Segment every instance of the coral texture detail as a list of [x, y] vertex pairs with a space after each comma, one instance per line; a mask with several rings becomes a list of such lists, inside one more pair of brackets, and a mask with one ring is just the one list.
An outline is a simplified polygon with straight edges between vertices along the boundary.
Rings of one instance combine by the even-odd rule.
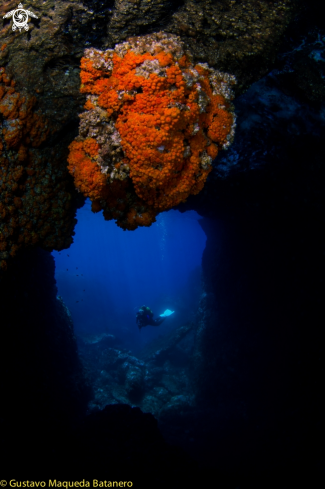
[[16, 92], [14, 83], [6, 73], [4, 68], [0, 68], [0, 254], [0, 269], [7, 269], [8, 260], [15, 255], [20, 248], [38, 245], [50, 250], [68, 247], [72, 241], [73, 228], [75, 223], [72, 197], [75, 192], [70, 181], [70, 176], [64, 166], [64, 154], [49, 148], [37, 149], [47, 138], [51, 130], [48, 122], [36, 108], [36, 99]]
[[94, 49], [87, 49], [81, 61], [81, 92], [87, 94], [86, 111], [80, 117], [79, 137], [70, 145], [69, 170], [74, 177], [76, 187], [93, 201], [93, 210], [97, 212], [102, 208], [106, 219], [117, 219], [117, 224], [124, 229], [134, 229], [139, 226], [150, 226], [158, 213], [169, 209], [186, 200], [188, 196], [199, 193], [202, 189], [219, 150], [227, 148], [233, 139], [235, 124], [235, 117], [231, 103], [232, 94], [231, 87], [236, 81], [233, 76], [211, 69], [206, 63], [193, 66], [178, 37], [169, 34], [159, 33], [130, 39], [110, 50], [104, 52]]

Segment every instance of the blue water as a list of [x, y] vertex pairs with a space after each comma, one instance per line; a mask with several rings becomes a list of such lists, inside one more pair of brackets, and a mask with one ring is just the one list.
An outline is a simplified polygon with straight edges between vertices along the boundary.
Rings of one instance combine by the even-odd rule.
[[[157, 222], [148, 228], [139, 228], [134, 231], [124, 231], [112, 221], [106, 222], [100, 213], [96, 214], [91, 212], [89, 199], [84, 207], [78, 210], [74, 242], [68, 250], [52, 253], [56, 263], [56, 276], [58, 291], [72, 314], [76, 334], [83, 335], [106, 333], [113, 334], [120, 339], [125, 347], [135, 352], [149, 341], [190, 320], [196, 309], [200, 292], [200, 268], [206, 237], [198, 222], [200, 216], [193, 211], [182, 214], [173, 210], [160, 214], [157, 218]], [[139, 332], [135, 322], [135, 314], [138, 308], [143, 305], [149, 306], [156, 317], [167, 309], [175, 310], [175, 314], [169, 318], [159, 327], [146, 327]]]

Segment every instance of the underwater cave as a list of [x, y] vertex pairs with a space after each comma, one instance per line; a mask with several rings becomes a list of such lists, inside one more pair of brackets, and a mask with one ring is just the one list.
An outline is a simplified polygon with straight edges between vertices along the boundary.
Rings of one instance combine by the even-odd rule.
[[40, 19], [16, 30], [14, 4], [6, 2], [0, 9], [4, 18], [0, 39], [0, 290], [2, 335], [0, 345], [0, 485], [18, 487], [108, 487], [159, 488], [214, 487], [238, 489], [268, 486], [289, 489], [305, 484], [313, 487], [323, 471], [322, 433], [324, 366], [324, 243], [325, 28], [315, 1], [254, 1], [114, 2], [34, 2], [30, 8]]
[[136, 233], [126, 232], [119, 228], [112, 222], [105, 222], [100, 213], [94, 215], [91, 211], [91, 204], [88, 199], [84, 206], [77, 211], [77, 224], [75, 230], [74, 242], [67, 251], [54, 252], [58, 292], [71, 312], [76, 335], [96, 335], [109, 334], [119, 336], [124, 348], [129, 349], [134, 353], [140, 350], [146, 343], [162, 334], [162, 328], [149, 328], [140, 332], [136, 324], [136, 313], [144, 303], [149, 305], [158, 315], [168, 308], [176, 311], [177, 323], [175, 316], [164, 323], [163, 332], [168, 332], [179, 324], [189, 322], [196, 313], [201, 291], [201, 262], [206, 239], [204, 232], [198, 222], [200, 216], [194, 211], [183, 214], [173, 210], [158, 216], [157, 221], [149, 228], [139, 228]]

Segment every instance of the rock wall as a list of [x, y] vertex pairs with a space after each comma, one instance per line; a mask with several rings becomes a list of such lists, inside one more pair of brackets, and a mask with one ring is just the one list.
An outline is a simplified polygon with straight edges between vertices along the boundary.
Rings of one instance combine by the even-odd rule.
[[[1, 395], [0, 418], [1, 442], [0, 452], [2, 476], [4, 480], [14, 477], [25, 481], [27, 477], [48, 481], [49, 476], [63, 481], [89, 479], [116, 480], [128, 480], [143, 487], [158, 487], [162, 483], [166, 484], [172, 479], [178, 483], [184, 480], [184, 475], [197, 476], [197, 463], [183, 451], [166, 443], [158, 429], [157, 422], [152, 415], [125, 404], [117, 404], [86, 416], [88, 403], [92, 396], [92, 391], [80, 361], [70, 313], [57, 293], [54, 275], [54, 260], [49, 252], [39, 249], [24, 252], [11, 263], [10, 272], [2, 273], [0, 280], [1, 338], [0, 349], [0, 387]], [[131, 375], [128, 385], [132, 395], [134, 387]]]
[[[201, 447], [203, 462], [239, 470], [242, 474], [267, 477], [272, 466], [272, 477], [282, 474], [286, 484], [293, 484], [298, 475], [312, 477], [321, 471], [320, 455], [316, 449], [320, 440], [321, 402], [319, 386], [323, 381], [324, 349], [322, 344], [324, 276], [324, 174], [323, 140], [325, 132], [321, 89], [322, 67], [315, 59], [317, 48], [323, 50], [323, 44], [316, 44], [322, 29], [315, 28], [307, 34], [292, 32], [292, 43], [296, 38], [296, 49], [280, 55], [277, 68], [235, 101], [239, 121], [234, 145], [218, 161], [215, 173], [195, 200], [190, 198], [182, 209], [195, 209], [204, 217], [200, 222], [207, 236], [207, 244], [203, 256], [204, 293], [199, 307], [192, 370], [198, 405], [206, 421], [203, 427], [198, 423], [197, 432], [205, 430]], [[292, 71], [293, 64], [297, 64], [300, 55], [310, 61], [305, 64], [305, 84], [300, 84], [303, 72]], [[314, 78], [308, 75], [312, 62]]]
[[206, 443], [220, 462], [240, 467], [245, 473], [265, 473], [272, 464], [274, 474], [282, 471], [291, 478], [298, 459], [306, 472], [319, 469], [320, 458], [316, 448], [317, 433], [321, 415], [321, 400], [318, 385], [322, 379], [323, 349], [321, 340], [324, 315], [322, 309], [322, 280], [321, 251], [324, 241], [313, 217], [307, 222], [300, 218], [294, 223], [283, 222], [280, 216], [277, 225], [266, 221], [261, 217], [249, 223], [241, 221], [202, 220], [201, 224], [208, 237], [203, 263], [205, 290], [199, 309], [193, 363], [193, 374], [199, 405], [202, 409], [213, 408], [210, 418], [210, 433], [206, 435]]
[[[1, 398], [0, 417], [3, 440], [2, 447], [2, 455], [7, 460], [14, 459], [23, 460], [31, 451], [36, 458], [41, 455], [51, 439], [54, 447], [64, 432], [69, 429], [85, 415], [88, 401], [90, 397], [90, 387], [86, 384], [78, 355], [72, 320], [62, 301], [56, 297], [57, 291], [54, 276], [54, 260], [49, 253], [39, 249], [24, 253], [14, 261], [9, 274], [2, 274], [0, 281], [1, 326], [0, 365], [1, 376], [0, 381]], [[34, 446], [29, 443], [31, 439], [35, 440]]]
[[[27, 31], [13, 28], [12, 16], [17, 6], [16, 0], [7, 0], [0, 5], [1, 28], [0, 35], [0, 135], [1, 183], [0, 212], [4, 223], [0, 222], [0, 266], [4, 269], [18, 250], [27, 246], [40, 246], [47, 250], [62, 249], [72, 242], [75, 209], [80, 203], [65, 166], [66, 149], [75, 136], [78, 124], [77, 116], [86, 101], [80, 90], [80, 60], [86, 48], [111, 48], [131, 36], [149, 34], [160, 31], [178, 35], [184, 43], [186, 51], [192, 54], [194, 63], [207, 62], [213, 67], [235, 75], [238, 79], [237, 94], [241, 93], [253, 82], [265, 74], [273, 63], [285, 30], [295, 14], [301, 10], [301, 1], [283, 0], [274, 4], [264, 0], [251, 0], [244, 2], [229, 0], [191, 2], [148, 0], [101, 2], [96, 0], [70, 1], [35, 0], [30, 8], [34, 16], [29, 16]], [[9, 213], [4, 214], [3, 207], [9, 207]], [[34, 135], [36, 127], [41, 134]]]

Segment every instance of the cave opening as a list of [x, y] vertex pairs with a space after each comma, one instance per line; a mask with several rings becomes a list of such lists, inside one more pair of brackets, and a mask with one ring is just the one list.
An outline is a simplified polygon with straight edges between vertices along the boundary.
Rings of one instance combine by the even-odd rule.
[[[173, 210], [158, 215], [157, 220], [150, 228], [139, 228], [134, 232], [124, 231], [112, 222], [104, 221], [101, 213], [95, 214], [91, 211], [91, 203], [88, 199], [83, 208], [78, 210], [75, 240], [69, 249], [52, 253], [55, 259], [58, 294], [62, 297], [72, 316], [76, 335], [81, 337], [108, 334], [116, 336], [123, 347], [137, 353], [150, 341], [167, 333], [190, 320], [196, 312], [201, 290], [201, 260], [207, 237], [198, 222], [200, 217], [194, 210], [183, 214]], [[136, 312], [144, 304], [150, 307], [156, 318], [167, 309], [175, 311], [174, 315], [166, 320], [159, 328], [149, 327], [138, 330], [135, 319]]]
[[[206, 243], [206, 236], [199, 222], [200, 216], [194, 211], [181, 212], [173, 210], [157, 215], [157, 221], [149, 227], [142, 227], [133, 232], [124, 231], [112, 221], [106, 222], [100, 213], [94, 214], [91, 210], [91, 203], [88, 199], [83, 208], [78, 210], [74, 242], [68, 250], [54, 251], [58, 297], [62, 299], [71, 314], [80, 357], [85, 369], [93, 394], [89, 406], [90, 411], [102, 409], [107, 405], [121, 403], [130, 404], [156, 416], [178, 396], [183, 400], [193, 396], [190, 378], [190, 361], [193, 348], [195, 318], [202, 294], [201, 271], [202, 256]], [[163, 322], [157, 327], [148, 326], [139, 328], [136, 319], [137, 312], [144, 305], [151, 309], [155, 319]], [[175, 312], [163, 320], [159, 316], [167, 310]]]

